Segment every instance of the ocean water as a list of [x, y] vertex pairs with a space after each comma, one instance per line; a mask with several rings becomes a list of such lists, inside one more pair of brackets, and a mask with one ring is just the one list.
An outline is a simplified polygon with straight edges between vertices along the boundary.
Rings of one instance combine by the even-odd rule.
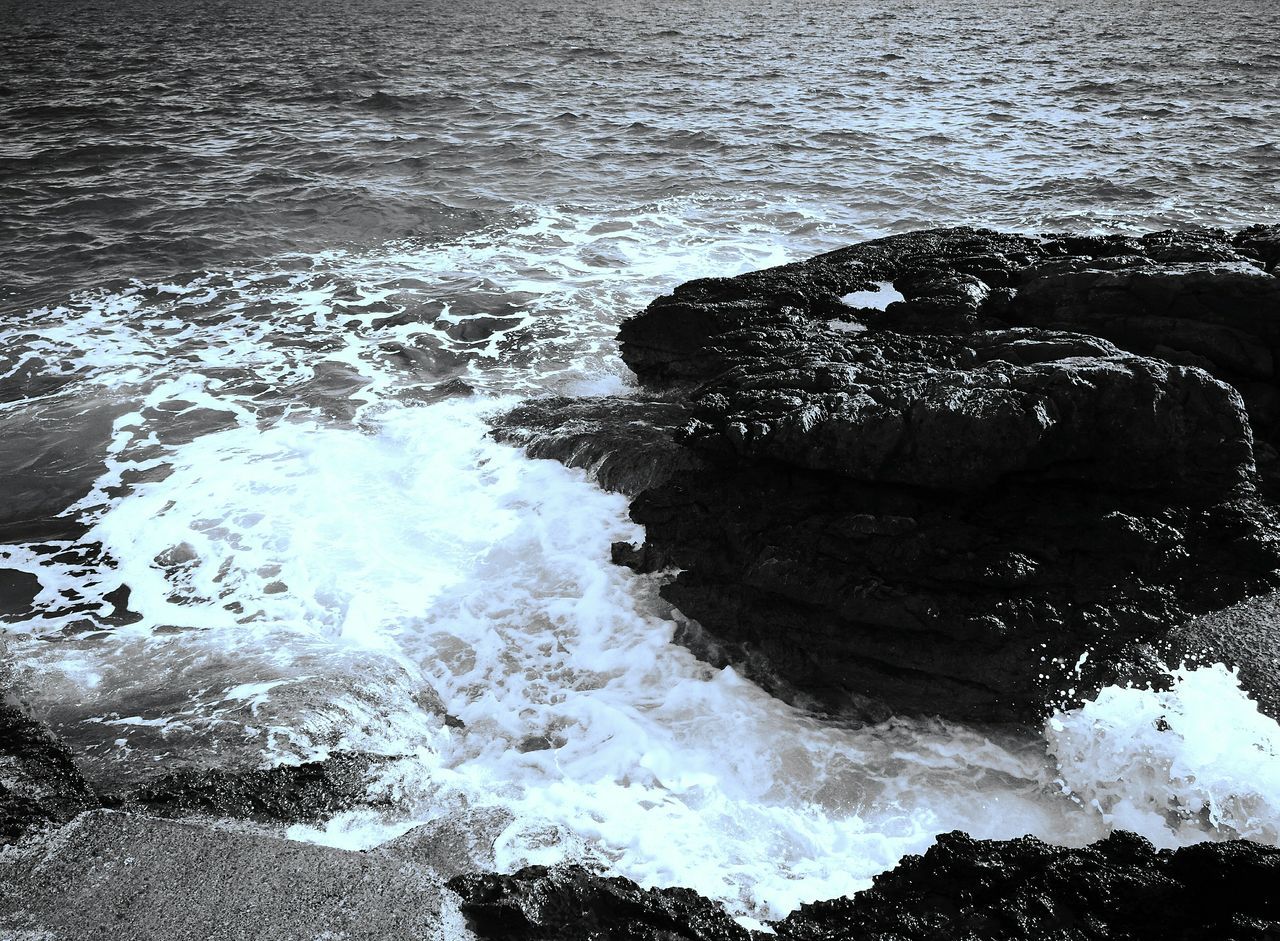
[[804, 901], [853, 892], [946, 829], [1082, 844], [1122, 825], [1167, 846], [1237, 836], [1280, 841], [1280, 734], [1221, 667], [1178, 672], [1167, 693], [1116, 689], [1028, 734], [906, 718], [857, 728], [806, 715], [670, 643], [682, 616], [658, 599], [656, 580], [609, 565], [609, 542], [639, 537], [620, 497], [601, 492], [586, 476], [489, 440], [484, 417], [530, 395], [623, 392], [632, 382], [612, 342], [619, 321], [683, 280], [774, 265], [870, 237], [934, 224], [981, 223], [1019, 231], [1129, 231], [1274, 220], [1280, 202], [1280, 25], [1269, 2], [957, 2], [720, 3], [239, 2], [0, 3], [0, 607], [15, 695], [59, 730], [103, 787], [125, 786], [183, 766], [252, 767], [358, 749], [394, 756], [370, 787], [388, 805], [289, 831], [295, 838], [364, 847], [461, 811], [497, 815], [499, 867], [572, 859], [600, 862], [647, 884], [691, 885], [752, 919], [779, 916]]

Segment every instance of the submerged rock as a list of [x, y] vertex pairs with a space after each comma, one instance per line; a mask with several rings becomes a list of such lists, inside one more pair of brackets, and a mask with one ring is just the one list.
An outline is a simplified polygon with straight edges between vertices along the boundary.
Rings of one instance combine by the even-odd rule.
[[374, 755], [338, 752], [322, 760], [255, 770], [188, 769], [168, 774], [115, 798], [113, 803], [152, 815], [170, 817], [202, 816], [288, 823], [320, 821], [351, 807], [373, 803], [368, 794], [370, 772], [390, 759]]
[[1141, 837], [1121, 832], [1083, 849], [1055, 847], [1030, 837], [1007, 841], [977, 840], [957, 832], [944, 835], [923, 856], [907, 856], [897, 868], [876, 878], [874, 887], [850, 897], [807, 905], [771, 926], [772, 934], [748, 931], [719, 906], [684, 888], [643, 890], [628, 879], [602, 877], [580, 866], [528, 867], [510, 875], [461, 876], [448, 883], [460, 895], [469, 926], [480, 938], [509, 941], [583, 941], [612, 938], [634, 941], [764, 941], [944, 941], [1051, 938], [1061, 941], [1169, 941], [1211, 938], [1235, 941], [1280, 938], [1280, 849], [1242, 841], [1201, 844], [1174, 851], [1158, 851]]
[[[979, 720], [1025, 719], [1118, 679], [1151, 675], [1157, 644], [1173, 626], [1280, 587], [1280, 519], [1260, 490], [1254, 431], [1260, 429], [1264, 458], [1280, 424], [1271, 420], [1273, 324], [1280, 323], [1280, 280], [1271, 272], [1271, 230], [1123, 238], [1023, 237], [970, 228], [892, 236], [775, 269], [685, 284], [621, 326], [621, 353], [647, 390], [629, 399], [535, 401], [501, 420], [499, 435], [529, 444], [531, 453], [603, 470], [604, 484], [634, 494], [631, 516], [647, 529], [643, 547], [616, 546], [615, 558], [643, 569], [676, 568], [662, 593], [745, 663], [765, 663], [755, 676], [779, 692], [796, 689], [839, 711], [897, 710]], [[848, 307], [840, 298], [890, 283], [905, 298], [882, 309]]]

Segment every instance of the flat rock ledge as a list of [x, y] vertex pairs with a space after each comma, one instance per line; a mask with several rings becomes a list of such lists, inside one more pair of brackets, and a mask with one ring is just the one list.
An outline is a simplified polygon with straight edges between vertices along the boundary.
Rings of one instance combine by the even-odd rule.
[[55, 831], [7, 848], [0, 856], [0, 938], [27, 941], [295, 941], [317, 939], [352, 941], [390, 941], [394, 939], [461, 941], [469, 937], [454, 898], [435, 869], [410, 856], [380, 849], [362, 853], [292, 841], [254, 830], [204, 822], [166, 820], [130, 813], [99, 810], [87, 812]]
[[[1273, 632], [1253, 630], [1264, 646], [1223, 645], [1222, 620], [1198, 620], [1280, 589], [1280, 521], [1272, 498], [1280, 489], [1280, 391], [1275, 366], [1280, 350], [1280, 227], [1257, 227], [1233, 234], [1216, 230], [1131, 237], [1019, 236], [969, 228], [917, 232], [876, 240], [775, 269], [686, 283], [621, 325], [621, 355], [639, 379], [639, 392], [621, 398], [532, 400], [497, 421], [497, 436], [594, 473], [603, 485], [632, 495], [631, 516], [647, 530], [643, 546], [615, 546], [615, 561], [644, 571], [673, 570], [661, 594], [704, 629], [703, 657], [735, 661], [778, 694], [846, 714], [916, 713], [979, 721], [1029, 721], [1111, 683], [1156, 679], [1160, 660], [1224, 652], [1273, 716], [1280, 682]], [[881, 309], [853, 306], [889, 285], [904, 298]], [[1227, 618], [1256, 627], [1259, 618], [1238, 608]]]

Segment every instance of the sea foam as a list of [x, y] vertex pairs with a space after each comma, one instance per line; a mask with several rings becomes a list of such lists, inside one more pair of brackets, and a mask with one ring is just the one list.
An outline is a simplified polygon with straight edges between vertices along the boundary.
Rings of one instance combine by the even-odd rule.
[[1280, 725], [1258, 711], [1257, 704], [1242, 691], [1236, 673], [1220, 665], [1172, 670], [1168, 690], [1108, 687], [1078, 709], [1051, 717], [1044, 729], [1048, 746], [1056, 759], [1064, 790], [1101, 814], [1108, 825], [1138, 832], [1159, 845], [1170, 847], [1213, 837], [1252, 839], [1274, 844], [1280, 837]]
[[[10, 626], [18, 681], [30, 706], [55, 722], [97, 780], [124, 785], [182, 765], [299, 762], [350, 748], [394, 757], [371, 786], [391, 807], [345, 813], [325, 827], [294, 827], [291, 836], [361, 848], [457, 813], [487, 813], [500, 822], [494, 861], [501, 868], [571, 859], [605, 864], [646, 884], [691, 885], [747, 917], [777, 917], [804, 901], [855, 891], [945, 830], [1083, 844], [1122, 824], [1177, 841], [1247, 833], [1275, 840], [1274, 753], [1247, 743], [1275, 742], [1274, 723], [1249, 711], [1239, 690], [1188, 672], [1169, 694], [1111, 691], [1047, 727], [1047, 739], [914, 718], [855, 728], [818, 720], [771, 697], [731, 669], [714, 669], [671, 641], [680, 617], [657, 594], [662, 574], [642, 576], [609, 564], [611, 542], [641, 539], [622, 497], [603, 492], [580, 472], [527, 457], [489, 437], [486, 416], [528, 394], [615, 392], [627, 383], [613, 341], [618, 318], [679, 281], [787, 260], [763, 225], [723, 226], [715, 204], [666, 203], [619, 220], [540, 212], [520, 227], [434, 246], [394, 243], [366, 256], [335, 251], [252, 270], [198, 275], [187, 282], [81, 294], [4, 334], [10, 371], [36, 360], [71, 383], [59, 394], [118, 405], [95, 485], [67, 514], [88, 529], [77, 541], [0, 547], [5, 565], [39, 578], [38, 616]], [[463, 380], [476, 394], [449, 400], [423, 391], [446, 376]], [[1227, 723], [1246, 724], [1214, 754], [1205, 736]]]

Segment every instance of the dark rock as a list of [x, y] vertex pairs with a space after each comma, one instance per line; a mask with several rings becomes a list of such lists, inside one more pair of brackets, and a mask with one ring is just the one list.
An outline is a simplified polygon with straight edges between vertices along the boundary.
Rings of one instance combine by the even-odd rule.
[[473, 874], [456, 877], [446, 884], [463, 898], [461, 907], [471, 929], [481, 938], [508, 941], [713, 941], [750, 941], [752, 935], [726, 914], [721, 906], [685, 888], [643, 890], [628, 878], [601, 876], [579, 865], [557, 867], [529, 866], [511, 875]]
[[529, 400], [497, 420], [494, 433], [498, 439], [523, 446], [530, 457], [556, 460], [567, 466], [584, 469], [605, 489], [631, 494], [659, 484], [673, 473], [701, 466], [697, 456], [674, 441], [675, 433], [689, 421], [689, 411], [683, 403], [651, 399], [606, 398], [578, 400], [559, 398]]
[[100, 806], [98, 797], [76, 766], [66, 746], [44, 726], [8, 703], [0, 703], [0, 844], [12, 842], [41, 827], [64, 823], [83, 811]]
[[[1226, 239], [1215, 242], [1213, 252], [1202, 242], [1190, 246], [1162, 232], [1145, 240], [1147, 255], [1136, 255], [1123, 266], [1102, 268], [1083, 258], [1034, 265], [1022, 272], [1016, 296], [999, 315], [1012, 323], [1083, 332], [1111, 340], [1126, 350], [1202, 368], [1238, 389], [1249, 409], [1254, 435], [1267, 446], [1259, 451], [1260, 465], [1269, 483], [1280, 483], [1280, 468], [1273, 454], [1280, 441], [1280, 396], [1274, 359], [1280, 346], [1280, 279], [1259, 264], [1259, 259], [1238, 252]], [[1265, 233], [1257, 232], [1252, 240], [1243, 240], [1267, 259]], [[1269, 233], [1275, 240], [1280, 226]]]
[[[1086, 490], [1008, 484], [1000, 496], [942, 494], [906, 489], [843, 485], [812, 473], [747, 470], [691, 475], [637, 497], [631, 513], [648, 531], [648, 543], [681, 570], [662, 590], [663, 596], [722, 640], [743, 645], [737, 661], [762, 653], [773, 673], [833, 708], [865, 712], [864, 697], [904, 711], [976, 718], [1026, 717], [1073, 686], [1081, 693], [1139, 671], [1127, 649], [1136, 639], [1156, 637], [1195, 607], [1212, 610], [1267, 585], [1273, 545], [1257, 531], [1275, 526], [1270, 512], [1247, 501], [1208, 508], [1164, 508], [1157, 498], [1107, 496]], [[1245, 539], [1225, 538], [1219, 516], [1242, 515]], [[1072, 673], [1080, 654], [1092, 650], [1083, 677]], [[1245, 581], [1239, 562], [1252, 556], [1254, 582]], [[777, 691], [768, 675], [753, 676]]]
[[981, 841], [957, 832], [944, 835], [922, 856], [908, 856], [894, 870], [876, 878], [873, 888], [850, 897], [804, 906], [774, 926], [780, 938], [797, 941], [960, 941], [964, 939], [1007, 939], [1052, 938], [1061, 941], [1173, 941], [1210, 938], [1237, 941], [1280, 938], [1280, 849], [1243, 841], [1201, 844], [1172, 852], [1156, 850], [1139, 836], [1121, 832], [1081, 850], [1050, 846], [1030, 837], [1007, 841]]
[[323, 760], [256, 770], [190, 769], [168, 774], [114, 799], [112, 803], [155, 816], [182, 817], [195, 815], [249, 819], [265, 822], [316, 822], [355, 806], [376, 803], [368, 797], [369, 773], [389, 758], [357, 753], [336, 753]]
[[1249, 425], [1238, 393], [1199, 370], [1122, 354], [1108, 343], [1033, 331], [983, 331], [961, 338], [870, 332], [852, 335], [832, 334], [802, 319], [772, 332], [773, 353], [742, 356], [733, 370], [705, 382], [694, 398], [696, 422], [682, 437], [695, 450], [729, 456], [736, 465], [777, 461], [858, 481], [962, 492], [983, 490], [1004, 479], [1069, 481], [1123, 491], [1148, 490], [1227, 493], [1251, 486], [1253, 466]]
[[602, 877], [580, 866], [528, 867], [510, 875], [465, 875], [447, 883], [463, 899], [462, 910], [472, 930], [483, 940], [546, 941], [710, 939], [800, 941], [1010, 941], [1045, 938], [1069, 941], [1175, 941], [1206, 938], [1238, 941], [1280, 938], [1280, 849], [1242, 841], [1202, 844], [1174, 851], [1157, 851], [1143, 838], [1121, 832], [1081, 850], [1052, 846], [1030, 837], [1004, 841], [977, 840], [957, 832], [944, 835], [922, 856], [908, 856], [895, 869], [876, 878], [874, 887], [854, 896], [806, 905], [771, 926], [776, 935], [749, 932], [713, 903], [684, 888], [642, 890], [628, 879]]
[[[621, 354], [648, 391], [627, 399], [533, 401], [500, 421], [500, 435], [529, 445], [530, 453], [600, 470], [606, 485], [636, 493], [631, 516], [647, 529], [643, 547], [614, 546], [615, 560], [639, 570], [679, 569], [662, 594], [745, 662], [767, 663], [755, 678], [813, 694], [833, 708], [866, 712], [874, 702], [899, 710], [977, 719], [1031, 718], [1049, 705], [1152, 670], [1151, 652], [1172, 626], [1280, 587], [1280, 519], [1259, 492], [1253, 433], [1280, 413], [1273, 361], [1280, 334], [1280, 280], [1267, 271], [1272, 231], [1156, 233], [1146, 237], [1026, 237], [952, 228], [886, 238], [739, 278], [690, 281], [621, 326]], [[889, 281], [905, 298], [883, 311], [846, 307], [839, 298]], [[1275, 670], [1257, 681], [1280, 686]]]
[[1268, 271], [1274, 272], [1280, 264], [1280, 225], [1256, 225], [1245, 229], [1235, 235], [1231, 242], [1241, 253], [1260, 261]]

